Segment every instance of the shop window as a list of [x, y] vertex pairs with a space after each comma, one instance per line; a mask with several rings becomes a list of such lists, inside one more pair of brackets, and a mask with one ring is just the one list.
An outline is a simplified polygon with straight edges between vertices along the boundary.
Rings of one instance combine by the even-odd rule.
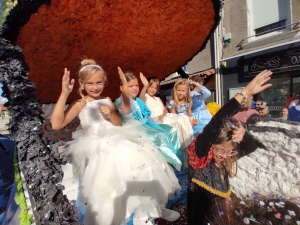
[[253, 37], [248, 40], [253, 41], [262, 38], [279, 34], [285, 31], [291, 27], [287, 27], [279, 28], [286, 25], [291, 24], [291, 11], [290, 0], [247, 0], [248, 14], [248, 35]]
[[282, 27], [286, 25], [286, 20], [283, 20], [281, 21], [267, 25], [259, 28], [255, 29], [255, 32], [256, 36], [262, 35], [264, 33], [268, 31], [274, 30], [285, 29], [285, 26], [283, 29]]
[[293, 90], [292, 94], [293, 93], [292, 95], [294, 96], [298, 94], [300, 94], [300, 77], [294, 77], [293, 80]]
[[[280, 113], [281, 109], [285, 106], [286, 101], [290, 98], [290, 96], [296, 95], [300, 90], [300, 77], [296, 77], [292, 78], [289, 76], [285, 76], [287, 77], [275, 78], [277, 79], [272, 79], [267, 83], [271, 83], [272, 85], [271, 87], [261, 92], [256, 96], [256, 100], [261, 100], [267, 102], [267, 106], [269, 107], [270, 114], [273, 118], [277, 118], [280, 117]], [[293, 81], [292, 85], [289, 83]]]
[[215, 102], [216, 96], [216, 91], [214, 90], [210, 90], [211, 92], [210, 98], [209, 96], [206, 100], [205, 98], [205, 104], [212, 103], [210, 102]]

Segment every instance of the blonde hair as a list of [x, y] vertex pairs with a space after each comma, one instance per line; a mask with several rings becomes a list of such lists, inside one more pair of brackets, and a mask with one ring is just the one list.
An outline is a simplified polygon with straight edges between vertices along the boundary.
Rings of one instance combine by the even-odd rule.
[[187, 108], [191, 108], [192, 106], [192, 100], [191, 98], [189, 85], [187, 79], [183, 79], [181, 78], [174, 84], [171, 95], [171, 100], [173, 100], [175, 104], [176, 109], [179, 109], [180, 106], [178, 98], [176, 94], [177, 86], [180, 85], [185, 85], [187, 89], [187, 93], [185, 97], [185, 102], [188, 103], [189, 103], [189, 107]]
[[83, 98], [85, 97], [83, 93], [82, 85], [85, 83], [98, 71], [102, 72], [105, 81], [104, 85], [108, 84], [107, 83], [107, 77], [105, 72], [102, 68], [102, 67], [97, 64], [93, 59], [85, 59], [81, 61], [81, 67], [79, 71], [78, 78], [79, 83], [81, 84], [78, 90], [78, 94]]
[[[230, 178], [235, 177], [237, 173], [237, 160], [236, 155], [235, 155], [231, 157], [227, 157], [221, 162], [215, 162], [218, 166], [220, 174], [222, 181], [224, 181], [224, 176], [222, 170], [222, 168], [225, 168], [227, 171]], [[215, 139], [214, 144], [221, 144], [228, 141], [232, 141], [232, 139], [233, 131], [232, 124], [229, 122], [225, 123], [225, 124], [216, 140]], [[237, 143], [233, 142], [232, 143], [232, 145], [235, 147], [233, 148], [237, 148]], [[235, 171], [233, 171], [233, 167], [235, 167]], [[235, 163], [235, 166], [232, 165]]]
[[148, 82], [149, 82], [148, 88], [149, 87], [153, 84], [156, 84], [157, 86], [157, 91], [161, 90], [160, 89], [160, 83], [158, 79], [156, 78], [151, 78], [151, 80], [150, 78]]

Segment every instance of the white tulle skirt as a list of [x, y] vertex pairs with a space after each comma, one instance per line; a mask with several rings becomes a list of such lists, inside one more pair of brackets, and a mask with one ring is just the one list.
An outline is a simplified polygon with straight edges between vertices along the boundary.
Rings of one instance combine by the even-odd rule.
[[167, 113], [163, 120], [162, 124], [167, 124], [172, 126], [177, 129], [181, 144], [182, 144], [182, 148], [184, 149], [188, 147], [192, 141], [194, 136], [193, 137], [194, 133], [193, 130], [189, 117], [185, 115], [179, 115], [171, 113]]
[[75, 177], [79, 180], [80, 186], [79, 201], [86, 204], [86, 213], [84, 219], [84, 224], [93, 225], [91, 224], [108, 225], [110, 224], [117, 225], [125, 223], [135, 211], [142, 208], [152, 217], [160, 217], [161, 210], [165, 205], [168, 199], [172, 197], [175, 191], [180, 191], [180, 186], [176, 177], [172, 169], [167, 163], [153, 143], [144, 133], [142, 127], [137, 123], [130, 123], [122, 127], [116, 127], [110, 126], [105, 128], [101, 127], [97, 133], [86, 130], [80, 130], [73, 134], [74, 141], [68, 143], [70, 146], [67, 151], [72, 157], [73, 169]]

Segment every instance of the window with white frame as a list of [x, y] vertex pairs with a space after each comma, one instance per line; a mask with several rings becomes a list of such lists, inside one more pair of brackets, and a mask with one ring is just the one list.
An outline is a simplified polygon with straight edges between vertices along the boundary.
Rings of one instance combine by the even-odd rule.
[[285, 26], [291, 24], [291, 9], [290, 0], [247, 0], [248, 8], [248, 32], [249, 36], [254, 36], [248, 39], [252, 41], [271, 36], [281, 33], [291, 28], [289, 26]]

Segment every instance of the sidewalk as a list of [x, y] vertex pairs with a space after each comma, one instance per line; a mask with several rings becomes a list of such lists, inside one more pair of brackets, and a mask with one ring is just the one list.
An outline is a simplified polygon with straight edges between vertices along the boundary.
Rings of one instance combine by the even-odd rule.
[[0, 118], [0, 133], [3, 134], [9, 134], [9, 131], [7, 129], [7, 125], [9, 122], [10, 117], [9, 116], [5, 116], [2, 120], [2, 118]]

